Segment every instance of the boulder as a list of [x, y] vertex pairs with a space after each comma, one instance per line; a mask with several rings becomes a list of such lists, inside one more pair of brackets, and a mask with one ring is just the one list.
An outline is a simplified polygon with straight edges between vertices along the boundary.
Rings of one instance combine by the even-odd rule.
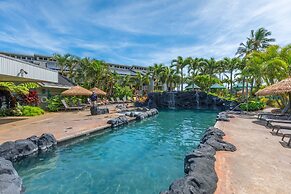
[[214, 137], [212, 137], [208, 139], [205, 142], [205, 144], [207, 144], [211, 146], [217, 151], [232, 151], [232, 152], [236, 151], [236, 147], [232, 144], [224, 141], [221, 139]]
[[57, 143], [56, 139], [55, 138], [52, 134], [43, 134], [43, 135], [39, 137], [35, 136], [32, 136], [26, 139], [20, 140], [14, 141], [16, 142], [10, 141], [6, 142], [0, 145], [0, 157], [2, 157], [8, 160], [13, 161], [19, 160], [30, 155], [37, 154], [39, 150], [43, 151], [48, 149], [56, 145]]
[[30, 155], [34, 154], [38, 152], [38, 148], [36, 144], [29, 140], [18, 140], [14, 142], [11, 141], [7, 142], [6, 142], [0, 145], [0, 157], [2, 157], [6, 159], [11, 161], [15, 161], [27, 156]]
[[57, 146], [57, 141], [53, 135], [52, 134], [44, 133], [46, 134], [42, 134], [39, 138], [37, 143], [39, 150], [44, 151], [45, 151], [55, 146], [56, 144]]
[[22, 179], [21, 179], [10, 161], [0, 157], [0, 193], [3, 194], [19, 194], [24, 192], [23, 186], [22, 183]]
[[116, 118], [113, 118], [107, 121], [108, 124], [111, 124], [112, 127], [115, 127], [123, 125], [128, 124], [128, 120], [126, 116], [120, 116]]

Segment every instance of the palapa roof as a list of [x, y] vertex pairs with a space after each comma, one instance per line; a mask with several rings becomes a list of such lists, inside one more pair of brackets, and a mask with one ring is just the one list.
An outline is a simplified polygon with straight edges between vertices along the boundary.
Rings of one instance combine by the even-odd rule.
[[291, 77], [288, 78], [283, 80], [275, 84], [269, 86], [263, 89], [258, 91], [257, 93], [256, 91], [256, 95], [260, 96], [276, 94], [279, 94], [291, 92]]
[[101, 95], [106, 96], [107, 94], [107, 93], [100, 89], [96, 87], [93, 88], [89, 90], [93, 92], [94, 92], [98, 95]]
[[214, 89], [225, 89], [225, 87], [224, 86], [217, 83], [214, 84], [209, 88]]
[[88, 96], [92, 95], [92, 92], [91, 91], [84, 88], [80, 86], [75, 86], [73, 87], [72, 87], [69, 89], [61, 93], [64, 96]]

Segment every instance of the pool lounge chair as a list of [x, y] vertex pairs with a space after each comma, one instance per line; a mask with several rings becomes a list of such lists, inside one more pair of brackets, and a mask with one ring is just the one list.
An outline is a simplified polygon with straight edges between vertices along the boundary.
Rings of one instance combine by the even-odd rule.
[[289, 137], [289, 141], [287, 142], [287, 146], [290, 146], [291, 142], [291, 134], [283, 134], [282, 139], [283, 142], [285, 137]]
[[287, 124], [287, 122], [282, 122], [278, 123], [280, 122], [275, 123], [271, 123], [269, 124], [272, 129], [272, 131], [276, 131], [276, 133], [274, 134], [278, 135], [279, 131], [282, 130], [291, 130], [291, 123], [290, 120]]
[[289, 117], [285, 118], [287, 117], [283, 118], [281, 116], [281, 119], [264, 119], [266, 122], [266, 127], [273, 127], [271, 126], [275, 124], [272, 123], [280, 123], [291, 124], [291, 117]]
[[62, 104], [64, 105], [65, 111], [72, 110], [84, 110], [85, 108], [85, 106], [76, 106], [74, 107], [68, 106], [65, 100], [61, 100]]

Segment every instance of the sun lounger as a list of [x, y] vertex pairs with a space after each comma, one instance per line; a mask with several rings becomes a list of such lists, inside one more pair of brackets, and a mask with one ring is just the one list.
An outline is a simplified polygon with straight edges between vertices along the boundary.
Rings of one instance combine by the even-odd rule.
[[272, 123], [280, 123], [291, 124], [291, 122], [290, 118], [286, 119], [265, 119], [266, 123], [266, 127], [273, 127], [271, 126], [275, 124]]
[[84, 110], [85, 108], [85, 106], [75, 106], [77, 107], [68, 106], [65, 100], [61, 100], [62, 104], [64, 105], [65, 111], [70, 110]]
[[289, 142], [288, 140], [287, 146], [290, 146], [291, 142], [291, 134], [283, 134], [282, 139], [283, 142], [285, 137], [289, 137]]
[[291, 130], [291, 122], [287, 123], [282, 123], [283, 122], [279, 123], [273, 124], [272, 123], [270, 124], [272, 129], [272, 131], [276, 131], [276, 133], [274, 134], [278, 135], [279, 131], [282, 130]]
[[286, 116], [286, 114], [282, 113], [276, 113], [278, 114], [267, 112], [263, 113], [258, 113], [257, 118], [260, 120], [264, 120], [264, 116], [269, 117], [277, 117]]

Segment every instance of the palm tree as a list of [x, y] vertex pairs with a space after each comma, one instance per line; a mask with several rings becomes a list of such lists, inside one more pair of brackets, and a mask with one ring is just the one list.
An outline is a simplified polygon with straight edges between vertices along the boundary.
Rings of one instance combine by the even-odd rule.
[[228, 79], [230, 84], [230, 91], [232, 91], [233, 87], [233, 75], [236, 69], [237, 70], [239, 67], [240, 63], [240, 59], [238, 58], [230, 58], [226, 57], [222, 60], [222, 64], [224, 65], [226, 72], [227, 73], [229, 73], [229, 77], [226, 73], [225, 76], [229, 78]]
[[60, 67], [60, 72], [63, 76], [64, 75], [64, 71], [67, 70], [68, 65], [69, 61], [69, 60], [71, 56], [70, 54], [63, 54], [65, 55], [58, 54], [54, 54], [53, 57], [56, 61], [57, 62], [57, 66]]
[[176, 67], [176, 72], [179, 73], [180, 73], [181, 77], [180, 83], [181, 91], [183, 91], [183, 80], [184, 82], [183, 75], [184, 71], [183, 73], [184, 66], [185, 67], [191, 63], [192, 58], [190, 57], [189, 57], [185, 59], [182, 58], [184, 57], [178, 56], [177, 59], [172, 60], [171, 65], [171, 67]]
[[251, 41], [252, 45], [252, 50], [257, 51], [267, 48], [270, 44], [271, 42], [275, 42], [275, 39], [273, 38], [268, 38], [272, 33], [264, 28], [262, 27], [257, 30], [258, 31], [251, 30], [251, 35], [249, 39]]
[[154, 90], [156, 86], [157, 88], [159, 81], [160, 77], [160, 73], [162, 72], [164, 65], [162, 64], [154, 64], [154, 66], [150, 66], [149, 68], [149, 72], [148, 73], [151, 78], [151, 80], [153, 83], [153, 88]]
[[[243, 69], [246, 65], [246, 59], [250, 53], [251, 53], [254, 51], [259, 51], [263, 50], [269, 46], [271, 42], [273, 42], [276, 40], [272, 38], [268, 38], [271, 34], [272, 33], [264, 28], [259, 28], [257, 31], [251, 30], [251, 34], [249, 38], [248, 36], [246, 43], [240, 43], [240, 45], [236, 53], [239, 57], [243, 57], [242, 63], [244, 64]], [[243, 86], [242, 95], [244, 95], [244, 89], [245, 81], [245, 77], [243, 77]], [[248, 96], [248, 83], [247, 81], [246, 93]], [[253, 81], [254, 80], [250, 81], [253, 82]]]

